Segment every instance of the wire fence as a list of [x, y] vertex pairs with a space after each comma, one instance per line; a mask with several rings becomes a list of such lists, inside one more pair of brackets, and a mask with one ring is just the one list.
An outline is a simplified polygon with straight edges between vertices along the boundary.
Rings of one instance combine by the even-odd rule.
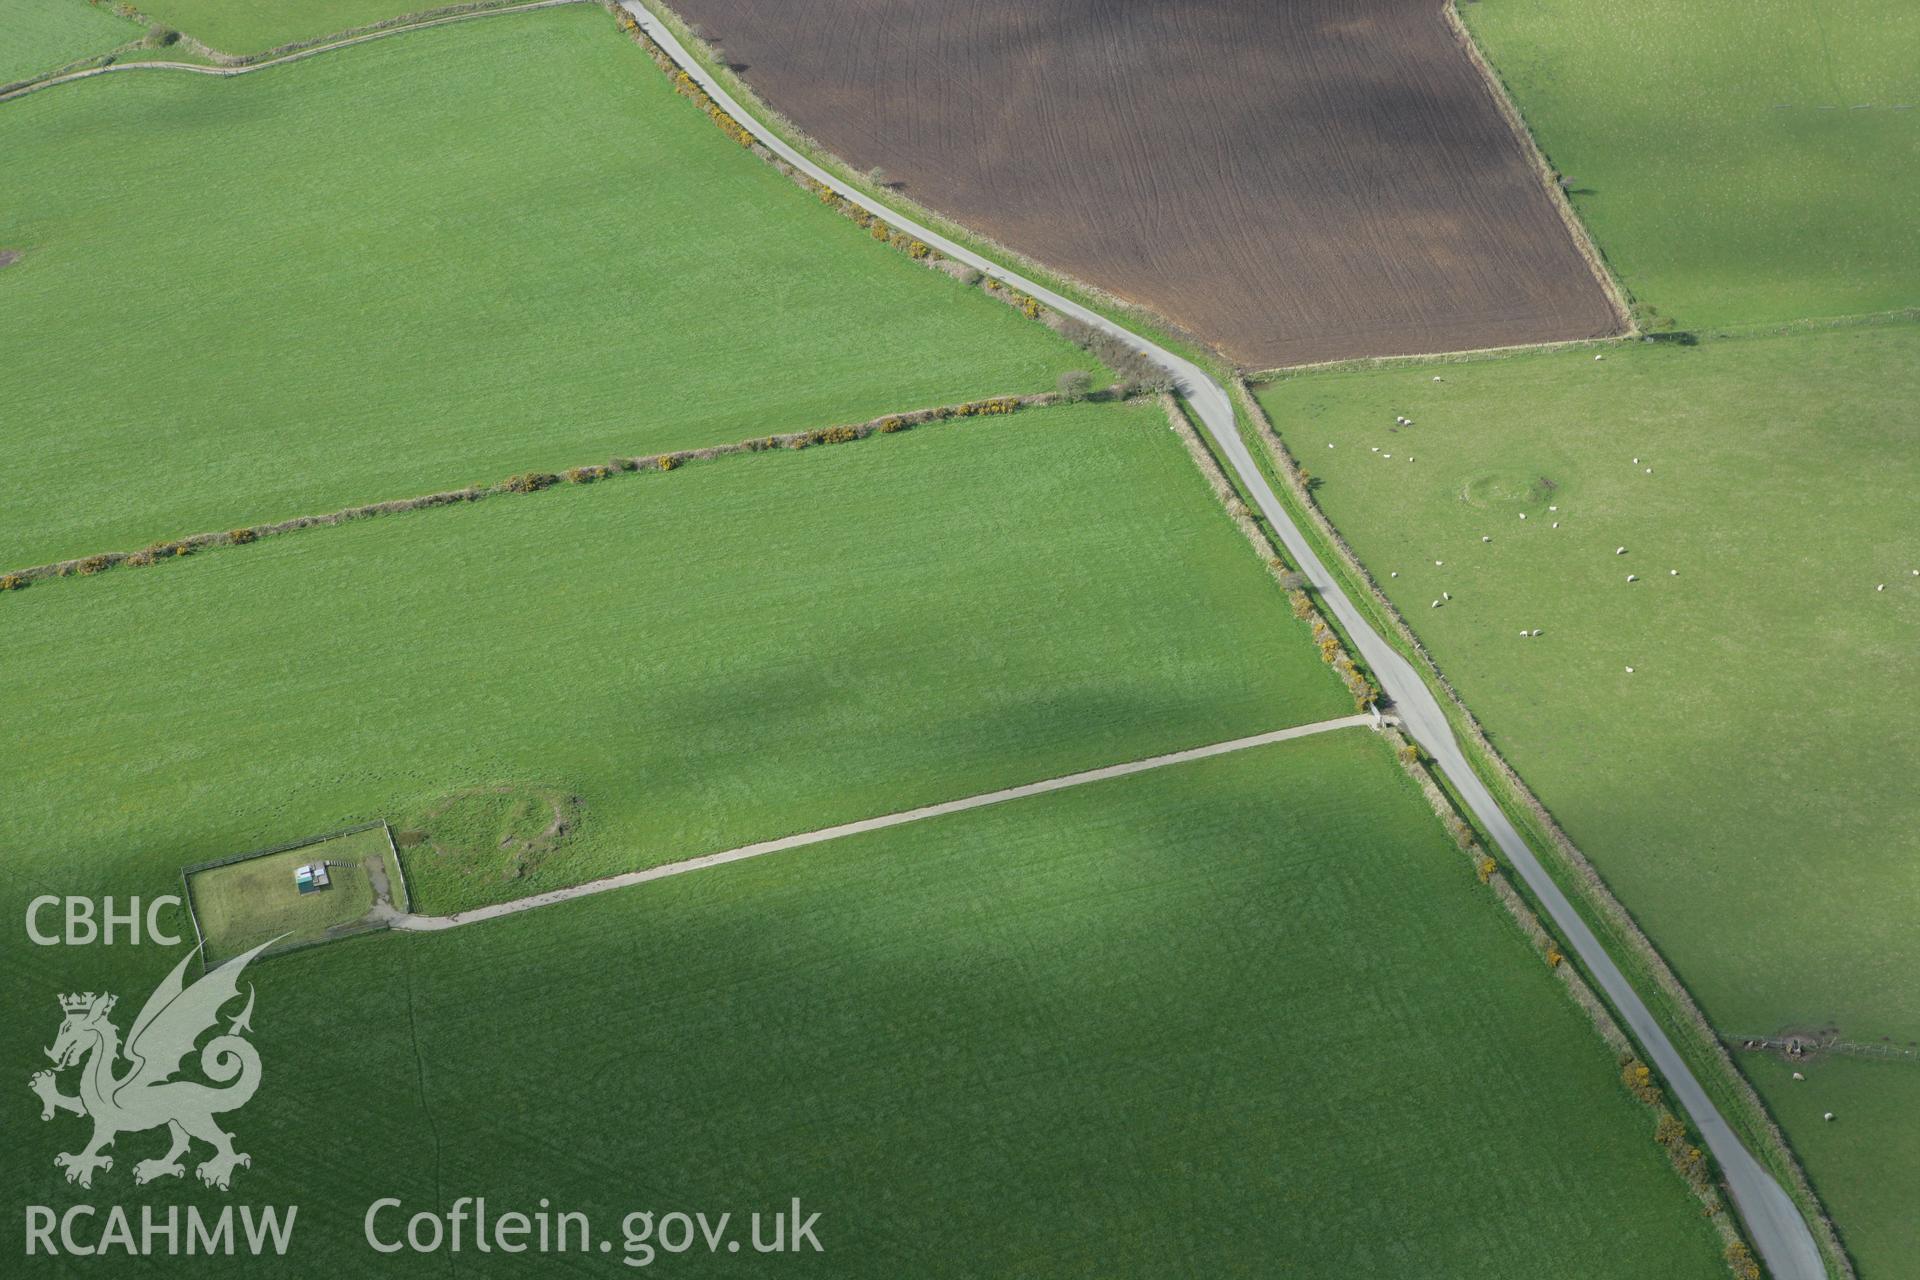
[[[410, 896], [390, 826], [386, 821], [377, 819], [285, 843], [194, 863], [182, 868], [181, 873], [186, 908], [196, 935], [196, 945], [202, 974], [231, 956], [214, 957], [209, 954], [212, 943], [201, 926], [193, 889], [193, 877], [200, 873], [256, 859], [325, 843], [343, 837], [377, 829], [385, 832], [387, 853], [399, 882], [389, 887], [389, 904], [397, 915], [410, 910]], [[370, 917], [329, 927], [326, 936], [277, 945], [262, 954], [264, 958], [286, 954], [358, 934], [382, 931], [391, 927], [390, 920]]]

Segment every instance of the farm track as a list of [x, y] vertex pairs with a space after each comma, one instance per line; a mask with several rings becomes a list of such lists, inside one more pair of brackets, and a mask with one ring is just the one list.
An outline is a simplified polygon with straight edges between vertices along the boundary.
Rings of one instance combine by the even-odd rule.
[[856, 169], [880, 164], [914, 201], [1062, 272], [1155, 311], [1252, 368], [1606, 336], [1627, 328], [1495, 95], [1435, 0], [1313, 0], [1132, 7], [1084, 0], [1038, 5], [1002, 0], [876, 6], [856, 0], [674, 0], [673, 8], [719, 42], [760, 94]]
[[[1429, 690], [1356, 610], [1283, 509], [1237, 434], [1231, 402], [1224, 389], [1199, 367], [859, 194], [787, 147], [716, 84], [637, 0], [619, 0], [710, 94], [772, 150], [852, 201], [955, 258], [1022, 289], [1052, 308], [1108, 331], [1173, 372], [1217, 448], [1378, 676], [1412, 736], [1424, 746], [1541, 901], [1640, 1040], [1719, 1160], [1747, 1228], [1772, 1275], [1810, 1280], [1826, 1275], [1812, 1238], [1786, 1194], [1744, 1148], [1624, 977], [1473, 774]], [[419, 930], [447, 928], [660, 877], [888, 826], [1295, 737], [1370, 722], [1356, 716], [1094, 771], [725, 852], [451, 917], [400, 917], [395, 927]], [[246, 66], [224, 67], [172, 62], [121, 63], [73, 73], [9, 92], [0, 102], [48, 87], [115, 71], [175, 70], [220, 76], [240, 75], [369, 41], [456, 22], [572, 4], [582, 0], [537, 0], [524, 6], [451, 16], [362, 35]], [[1224, 204], [1211, 192], [1139, 162], [1116, 170], [1154, 187], [1153, 202], [1162, 214]], [[1358, 335], [1329, 326], [1378, 355], [1385, 334], [1430, 332], [1417, 298], [1400, 297], [1386, 320]], [[1405, 253], [1405, 228], [1380, 236], [1378, 268], [1393, 273], [1385, 294], [1418, 288], [1420, 272], [1387, 264], [1396, 234]], [[1163, 276], [1201, 298], [1218, 298], [1225, 281], [1169, 270]], [[1444, 341], [1408, 348], [1408, 353], [1501, 341], [1488, 331], [1466, 335], [1457, 327]], [[1269, 296], [1259, 302], [1258, 315], [1281, 310], [1297, 317], [1308, 302]], [[1477, 268], [1487, 278], [1530, 273], [1531, 265], [1493, 261]], [[1355, 282], [1349, 279], [1325, 290], [1334, 305], [1356, 305]], [[1021, 245], [1074, 271], [1073, 256]], [[1224, 219], [1258, 222], [1251, 208], [1228, 209]], [[1594, 336], [1613, 331], [1611, 316], [1596, 328], [1567, 337]], [[1537, 339], [1542, 322], [1532, 317], [1521, 328]], [[1442, 301], [1435, 314], [1475, 308]], [[1489, 248], [1502, 243], [1500, 233], [1483, 240]], [[1217, 243], [1206, 248], [1203, 257], [1227, 248]], [[1317, 331], [1318, 323], [1306, 320], [1301, 332]], [[1054, 143], [1055, 159], [1072, 158]], [[1294, 213], [1309, 220], [1334, 215]], [[978, 223], [994, 231], [992, 217]]]
[[443, 916], [403, 915], [394, 918], [391, 926], [402, 931], [431, 932], [467, 925], [683, 874], [961, 812], [1311, 736], [1335, 730], [1374, 725], [1374, 717], [1360, 714], [1289, 728], [1068, 775], [756, 843], [494, 905]]
[[[1172, 374], [1224, 461], [1375, 674], [1402, 719], [1404, 729], [1427, 751], [1474, 816], [1534, 895], [1662, 1076], [1717, 1160], [1750, 1238], [1775, 1280], [1824, 1280], [1826, 1272], [1812, 1233], [1786, 1192], [1743, 1144], [1631, 983], [1505, 814], [1467, 760], [1435, 695], [1356, 607], [1278, 499], [1241, 436], [1229, 393], [1201, 367], [1046, 287], [1004, 267], [868, 197], [828, 173], [763, 125], [713, 78], [640, 0], [619, 0], [645, 31], [725, 110], [776, 155], [852, 203], [952, 257], [1029, 294], [1044, 305], [1111, 334]], [[1181, 192], [1190, 200], [1204, 199], [1205, 192]]]

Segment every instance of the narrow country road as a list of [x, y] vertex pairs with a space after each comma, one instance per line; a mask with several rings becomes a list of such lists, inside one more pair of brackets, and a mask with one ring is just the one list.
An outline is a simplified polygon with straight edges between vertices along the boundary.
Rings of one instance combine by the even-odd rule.
[[751, 114], [705, 71], [661, 21], [640, 0], [619, 0], [645, 31], [722, 107], [775, 154], [861, 208], [942, 252], [1026, 293], [1048, 307], [1106, 331], [1170, 372], [1236, 477], [1346, 631], [1392, 701], [1408, 732], [1431, 756], [1541, 904], [1607, 996], [1705, 1140], [1724, 1173], [1736, 1207], [1763, 1262], [1776, 1280], [1823, 1280], [1827, 1274], [1811, 1231], [1782, 1187], [1744, 1146], [1616, 963], [1530, 849], [1471, 768], [1436, 698], [1410, 665], [1360, 614], [1280, 503], [1239, 434], [1229, 393], [1200, 367], [1091, 310], [996, 263], [853, 189], [794, 149]]
[[391, 927], [406, 931], [437, 931], [487, 920], [682, 874], [929, 819], [1228, 754], [1341, 729], [1375, 725], [1375, 717], [1362, 714], [1302, 725], [1077, 773], [765, 841], [446, 916], [401, 915], [394, 918]]

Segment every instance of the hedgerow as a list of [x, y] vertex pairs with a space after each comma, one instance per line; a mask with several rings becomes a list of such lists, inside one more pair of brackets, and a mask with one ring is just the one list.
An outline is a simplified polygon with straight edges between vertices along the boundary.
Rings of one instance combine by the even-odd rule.
[[[1331, 547], [1347, 573], [1368, 589], [1377, 607], [1463, 722], [1465, 735], [1546, 838], [1548, 848], [1577, 881], [1588, 902], [1649, 974], [1668, 1002], [1686, 1039], [1730, 1080], [1735, 1104], [1787, 1176], [1789, 1194], [1806, 1209], [1830, 1260], [1837, 1258], [1843, 1275], [1852, 1275], [1833, 1228], [1785, 1136], [1749, 1082], [1739, 1073], [1715, 1029], [1693, 997], [1584, 854], [1493, 743], [1443, 671], [1320, 506], [1313, 490], [1316, 481], [1281, 439], [1267, 413], [1243, 379], [1235, 377], [1230, 385], [1237, 405], [1246, 414], [1277, 473], [1285, 480], [1316, 531]], [[1615, 1023], [1583, 986], [1570, 986], [1604, 1036], [1625, 1039]], [[1709, 1217], [1718, 1214], [1722, 1202], [1716, 1194], [1702, 1194]], [[1721, 1219], [1721, 1231], [1731, 1239], [1734, 1228]], [[1532, 913], [1515, 899], [1508, 907]], [[1496, 875], [1493, 886], [1500, 891], [1504, 882]]]
[[1053, 392], [1021, 396], [1005, 396], [888, 415], [864, 422], [754, 438], [731, 444], [643, 457], [616, 457], [603, 464], [583, 465], [559, 473], [529, 472], [512, 475], [492, 487], [473, 487], [354, 507], [324, 514], [154, 543], [133, 553], [109, 552], [0, 574], [0, 591], [16, 591], [43, 577], [92, 576], [116, 565], [147, 567], [167, 558], [184, 557], [201, 548], [245, 544], [264, 537], [315, 527], [439, 506], [475, 502], [487, 497], [538, 492], [566, 481], [574, 486], [598, 482], [625, 472], [671, 472], [687, 462], [710, 460], [729, 455], [847, 443], [876, 434], [892, 434], [932, 422], [1015, 413], [1024, 408], [1057, 404], [1062, 398]]
[[1169, 373], [1115, 334], [1045, 308], [1038, 299], [1008, 286], [969, 265], [948, 259], [931, 245], [902, 230], [755, 142], [750, 131], [717, 105], [693, 77], [643, 31], [623, 9], [618, 11], [620, 25], [669, 78], [677, 91], [703, 109], [723, 131], [812, 194], [825, 206], [835, 209], [878, 241], [929, 267], [939, 269], [967, 286], [979, 286], [1029, 318], [1045, 322], [1065, 339], [1087, 351], [1116, 373], [1118, 395], [1172, 390], [1174, 380]]
[[[1667, 1151], [1672, 1168], [1684, 1179], [1726, 1244], [1730, 1268], [1735, 1257], [1751, 1257], [1728, 1216], [1707, 1155], [1690, 1141], [1684, 1123], [1667, 1108], [1664, 1093], [1605, 1004], [1565, 956], [1536, 913], [1505, 878], [1496, 860], [1477, 844], [1474, 832], [1436, 781], [1424, 755], [1395, 729], [1386, 731], [1404, 771], [1414, 780], [1456, 843], [1469, 856], [1478, 880], [1490, 887], [1571, 999], [1586, 1013], [1596, 1033], [1617, 1056], [1622, 1085], [1654, 1115], [1653, 1139]], [[1758, 1276], [1736, 1268], [1735, 1276]]]
[[[1043, 320], [1068, 342], [1087, 351], [1115, 372], [1123, 388], [1131, 392], [1156, 393], [1173, 389], [1173, 379], [1169, 373], [1115, 334], [1070, 316], [1048, 313]], [[1015, 295], [1016, 304], [1025, 295]]]

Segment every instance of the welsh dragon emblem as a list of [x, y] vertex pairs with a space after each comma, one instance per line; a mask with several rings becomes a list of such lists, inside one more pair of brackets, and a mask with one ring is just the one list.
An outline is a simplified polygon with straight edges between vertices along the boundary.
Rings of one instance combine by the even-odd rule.
[[[186, 956], [144, 1004], [123, 1044], [111, 1018], [118, 997], [90, 992], [59, 997], [64, 1018], [54, 1044], [46, 1052], [55, 1067], [34, 1074], [29, 1085], [42, 1100], [42, 1121], [64, 1111], [93, 1118], [93, 1137], [81, 1151], [54, 1156], [69, 1182], [90, 1188], [96, 1170], [112, 1170], [113, 1158], [105, 1153], [119, 1135], [166, 1126], [172, 1145], [163, 1157], [138, 1161], [133, 1170], [136, 1184], [185, 1175], [182, 1160], [195, 1138], [213, 1147], [214, 1153], [194, 1170], [203, 1184], [227, 1190], [236, 1166], [250, 1166], [250, 1156], [238, 1151], [214, 1117], [241, 1108], [256, 1092], [262, 1071], [257, 1051], [246, 1039], [254, 1003], [250, 985], [244, 1010], [199, 1050], [199, 1070], [213, 1085], [176, 1077], [203, 1034], [219, 1025], [221, 1008], [238, 997], [238, 980], [245, 967], [269, 942], [220, 965], [188, 988], [182, 977], [193, 956]], [[78, 1095], [60, 1094], [55, 1074], [79, 1065]]]

